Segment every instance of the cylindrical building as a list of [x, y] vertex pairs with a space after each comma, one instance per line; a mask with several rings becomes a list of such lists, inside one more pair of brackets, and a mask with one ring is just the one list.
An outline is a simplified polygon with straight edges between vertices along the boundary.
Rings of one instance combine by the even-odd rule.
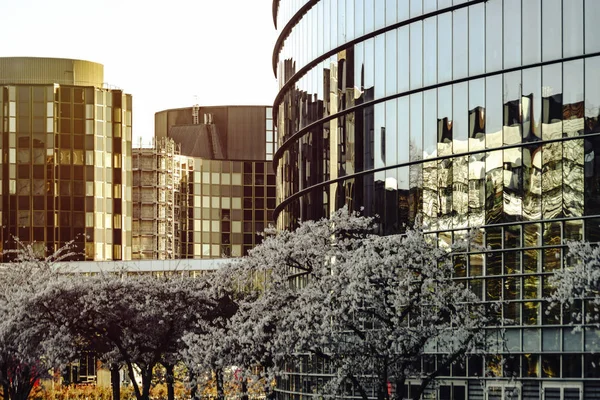
[[22, 57], [0, 58], [0, 149], [2, 156], [0, 167], [1, 198], [0, 209], [1, 222], [0, 241], [4, 250], [13, 249], [17, 245], [13, 239], [17, 238], [24, 243], [33, 243], [40, 255], [50, 254], [67, 243], [73, 241], [74, 260], [131, 260], [131, 122], [132, 98], [120, 90], [105, 89], [103, 82], [103, 65], [94, 62], [66, 59]]
[[[480, 229], [481, 242], [492, 250], [468, 255], [456, 275], [485, 301], [503, 301], [507, 345], [500, 355], [473, 358], [464, 366], [453, 367], [442, 385], [435, 389], [438, 397], [451, 399], [480, 398], [488, 392], [503, 395], [514, 381], [521, 398], [572, 398], [592, 398], [600, 391], [597, 331], [593, 328], [573, 335], [568, 315], [547, 313], [543, 299], [550, 292], [546, 277], [564, 264], [565, 243], [570, 240], [600, 241], [600, 23], [600, 1], [594, 0], [273, 0], [273, 16], [280, 35], [274, 48], [273, 63], [280, 89], [273, 106], [278, 135], [278, 149], [274, 156], [278, 187], [275, 217], [280, 228], [293, 228], [299, 220], [320, 218], [345, 205], [380, 217], [381, 233], [394, 233], [421, 217], [423, 226], [442, 246], [464, 236], [469, 228]], [[317, 390], [318, 378], [292, 373], [279, 387], [292, 398]], [[485, 382], [486, 391], [482, 391], [481, 376], [492, 377]]]

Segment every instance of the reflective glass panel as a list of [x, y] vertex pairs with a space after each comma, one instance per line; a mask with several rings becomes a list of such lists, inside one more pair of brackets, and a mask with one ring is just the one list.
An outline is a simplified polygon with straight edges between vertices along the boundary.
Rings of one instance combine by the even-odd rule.
[[543, 0], [542, 5], [542, 60], [545, 61], [561, 58], [562, 54], [562, 0]]
[[437, 59], [438, 65], [438, 82], [450, 81], [452, 78], [452, 13], [445, 13], [437, 16], [438, 25], [438, 55]]
[[562, 64], [553, 64], [542, 67], [542, 137], [545, 139], [552, 139], [562, 137], [563, 98], [562, 87]]
[[469, 8], [468, 12], [469, 20], [468, 32], [469, 38], [469, 44], [468, 42], [469, 52], [468, 56], [469, 60], [469, 75], [474, 76], [472, 75], [480, 74], [485, 72], [485, 4], [478, 4]]
[[503, 47], [502, 42], [503, 33], [502, 21], [503, 15], [502, 4], [502, 0], [491, 0], [486, 3], [486, 71], [489, 72], [500, 70], [502, 67], [502, 51]]
[[422, 28], [423, 24], [421, 20], [410, 25], [410, 88], [413, 89], [418, 88], [422, 86], [423, 64], [422, 65], [423, 57], [422, 55], [423, 51], [423, 35]]
[[521, 0], [504, 0], [504, 36], [503, 40], [504, 50], [504, 68], [509, 68], [521, 65]]
[[423, 32], [424, 47], [423, 54], [423, 70], [424, 68], [423, 85], [426, 86], [437, 83], [437, 18], [429, 18], [424, 21]]
[[452, 37], [453, 41], [453, 79], [458, 79], [468, 76], [468, 26], [469, 28], [467, 9], [463, 8], [455, 11], [452, 13], [453, 17], [453, 33]]
[[397, 44], [398, 48], [397, 52], [398, 80], [397, 78], [398, 92], [403, 92], [410, 89], [410, 79], [409, 48], [410, 46], [409, 29], [407, 26], [398, 29], [398, 37]]
[[541, 0], [528, 0], [523, 2], [522, 7], [523, 32], [522, 47], [522, 57], [523, 65], [533, 64], [541, 61], [541, 31], [542, 27], [541, 16]]
[[583, 54], [584, 50], [583, 47], [584, 43], [583, 34], [583, 0], [568, 0], [568, 4], [563, 0], [563, 57], [569, 57]]
[[585, 0], [585, 20], [584, 24], [585, 28], [585, 50], [586, 54], [592, 53], [600, 51], [600, 25], [598, 22], [598, 15], [600, 15], [600, 3], [596, 0]]

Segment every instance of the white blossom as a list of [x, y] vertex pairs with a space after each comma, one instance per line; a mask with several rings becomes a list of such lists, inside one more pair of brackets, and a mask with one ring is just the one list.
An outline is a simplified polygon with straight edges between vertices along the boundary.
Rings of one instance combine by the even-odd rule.
[[[288, 368], [301, 369], [303, 361], [315, 357], [326, 360], [334, 376], [328, 384], [329, 394], [334, 395], [348, 382], [359, 392], [364, 392], [369, 379], [381, 390], [387, 390], [387, 381], [393, 381], [400, 389], [408, 377], [420, 378], [425, 389], [438, 371], [426, 373], [413, 367], [430, 346], [445, 354], [438, 358], [439, 369], [461, 360], [469, 352], [478, 351], [477, 345], [485, 338], [484, 327], [494, 321], [496, 313], [482, 305], [478, 298], [462, 284], [453, 280], [453, 256], [465, 251], [467, 242], [448, 249], [439, 249], [419, 230], [408, 229], [404, 235], [382, 236], [371, 234], [373, 220], [342, 209], [327, 220], [303, 222], [294, 233], [286, 231], [266, 235], [263, 243], [251, 251], [248, 257], [233, 262], [220, 273], [220, 283], [237, 289], [239, 311], [229, 319], [226, 329], [216, 333], [211, 345], [218, 354], [226, 353], [230, 356], [224, 361], [236, 365], [261, 365], [265, 374], [270, 377], [279, 375]], [[206, 338], [188, 336], [189, 356], [200, 364], [202, 360], [194, 357], [206, 343]]]

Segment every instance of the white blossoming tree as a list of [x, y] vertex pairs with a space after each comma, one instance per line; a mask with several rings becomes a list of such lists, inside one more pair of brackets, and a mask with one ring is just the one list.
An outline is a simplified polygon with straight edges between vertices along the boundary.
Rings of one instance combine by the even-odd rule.
[[26, 400], [35, 384], [42, 378], [48, 376], [48, 371], [65, 363], [74, 356], [75, 348], [71, 337], [66, 330], [61, 327], [50, 329], [50, 325], [29, 313], [31, 299], [60, 277], [59, 262], [72, 255], [69, 244], [47, 257], [40, 256], [32, 244], [23, 243], [16, 239], [17, 249], [5, 252], [13, 261], [0, 265], [0, 379], [5, 400]]
[[[407, 230], [406, 234], [382, 237], [372, 234], [373, 221], [342, 209], [326, 220], [304, 222], [293, 232], [269, 232], [261, 245], [256, 247], [247, 257], [225, 268], [233, 285], [248, 294], [250, 301], [240, 298], [239, 311], [230, 320], [228, 331], [237, 355], [244, 359], [245, 365], [263, 365], [271, 375], [282, 377], [281, 373], [291, 367], [298, 370], [318, 360], [333, 377], [324, 388], [305, 389], [332, 395], [340, 394], [350, 386], [364, 399], [368, 399], [367, 387], [376, 387], [377, 398], [388, 398], [388, 382], [394, 382], [396, 399], [403, 398], [404, 381], [408, 378], [419, 378], [422, 383], [414, 397], [418, 398], [442, 370], [454, 363], [459, 362], [483, 340], [486, 326], [496, 323], [477, 297], [462, 284], [452, 280], [454, 255], [465, 250], [467, 242], [450, 249], [440, 249], [419, 230]], [[423, 371], [419, 362], [429, 348], [439, 353], [436, 367]]]
[[[225, 391], [225, 370], [235, 368], [234, 373], [228, 375], [237, 378], [240, 387], [239, 394], [241, 400], [247, 400], [249, 395], [249, 387], [248, 382], [255, 378], [254, 374], [248, 372], [257, 364], [253, 355], [243, 351], [239, 344], [241, 339], [237, 336], [238, 330], [234, 328], [241, 324], [240, 319], [246, 315], [239, 308], [251, 303], [257, 296], [257, 286], [247, 287], [241, 287], [237, 284], [242, 281], [239, 276], [232, 274], [234, 268], [223, 268], [205, 276], [205, 289], [210, 298], [219, 299], [215, 317], [203, 332], [190, 332], [182, 339], [186, 345], [182, 347], [181, 354], [192, 377], [207, 377], [214, 376], [217, 399], [224, 399], [228, 395]], [[197, 382], [193, 378], [192, 394], [194, 396]]]
[[[169, 399], [173, 399], [173, 368], [180, 360], [179, 353], [182, 337], [186, 332], [203, 331], [215, 316], [216, 301], [209, 299], [198, 281], [188, 278], [160, 278], [144, 275], [135, 276], [105, 274], [89, 277], [75, 276], [66, 278], [50, 287], [36, 298], [35, 306], [43, 310], [37, 318], [54, 324], [55, 328], [63, 326], [85, 346], [93, 350], [108, 364], [125, 364], [137, 400], [148, 400], [153, 375], [153, 368], [159, 363], [166, 367]], [[141, 374], [141, 387], [136, 380], [136, 370]]]
[[[553, 276], [548, 279], [553, 290], [549, 298], [550, 308], [547, 314], [556, 313], [551, 309], [559, 305], [563, 307], [566, 319], [574, 322], [579, 329], [582, 324], [595, 325], [600, 328], [600, 247], [596, 244], [592, 244], [584, 242], [570, 242], [568, 246], [567, 260], [568, 268], [556, 270]], [[582, 312], [582, 301], [585, 301], [586, 308], [585, 316]]]

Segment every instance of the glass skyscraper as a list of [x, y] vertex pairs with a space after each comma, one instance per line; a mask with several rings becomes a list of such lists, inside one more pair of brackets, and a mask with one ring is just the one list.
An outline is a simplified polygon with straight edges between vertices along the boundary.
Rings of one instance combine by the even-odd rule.
[[[592, 327], [573, 333], [570, 311], [548, 310], [544, 298], [552, 291], [547, 278], [566, 263], [565, 243], [570, 240], [600, 241], [600, 23], [600, 0], [273, 0], [273, 18], [280, 33], [272, 58], [280, 89], [273, 106], [278, 135], [277, 150], [273, 156], [277, 179], [277, 206], [274, 213], [279, 228], [292, 228], [301, 220], [320, 218], [345, 205], [380, 217], [381, 234], [396, 233], [420, 219], [427, 234], [444, 247], [476, 228], [479, 242], [490, 249], [456, 258], [456, 279], [464, 281], [483, 301], [502, 302], [506, 345], [448, 370], [428, 395], [443, 399], [498, 399], [510, 392], [523, 399], [561, 399], [600, 398], [600, 330]], [[321, 367], [319, 376], [312, 370], [291, 372], [278, 382], [281, 398], [299, 398], [318, 390], [328, 372]], [[422, 363], [423, 369], [436, 362], [434, 350]], [[597, 312], [582, 304], [583, 313]]]

